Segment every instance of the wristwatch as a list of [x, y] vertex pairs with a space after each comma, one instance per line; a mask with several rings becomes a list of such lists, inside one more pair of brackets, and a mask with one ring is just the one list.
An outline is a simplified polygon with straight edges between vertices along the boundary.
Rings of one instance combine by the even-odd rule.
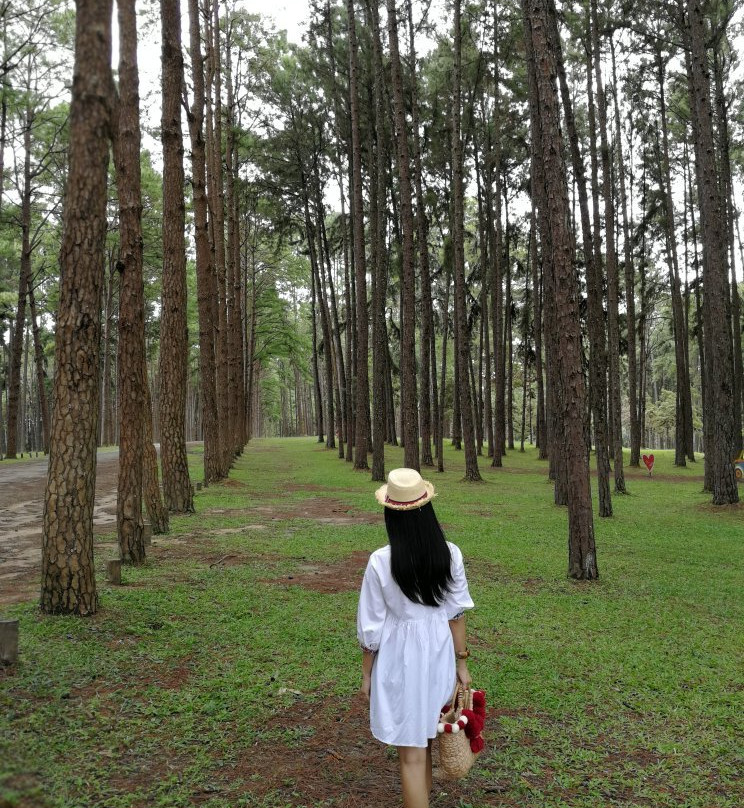
[[455, 656], [457, 660], [465, 660], [470, 656], [470, 652], [467, 646], [464, 650], [460, 651], [455, 651]]

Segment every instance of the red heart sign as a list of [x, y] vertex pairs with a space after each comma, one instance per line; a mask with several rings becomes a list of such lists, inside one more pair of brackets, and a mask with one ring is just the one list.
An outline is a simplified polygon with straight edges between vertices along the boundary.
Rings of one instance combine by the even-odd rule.
[[644, 463], [649, 471], [650, 473], [654, 464], [654, 454], [648, 455], [643, 454], [642, 458]]

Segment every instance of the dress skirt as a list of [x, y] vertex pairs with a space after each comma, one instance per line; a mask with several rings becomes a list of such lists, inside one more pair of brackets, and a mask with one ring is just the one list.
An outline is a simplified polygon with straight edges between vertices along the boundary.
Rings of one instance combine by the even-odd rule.
[[438, 719], [443, 706], [449, 702], [454, 688], [456, 672], [453, 638], [448, 622], [474, 606], [468, 590], [461, 553], [457, 546], [448, 542], [451, 556], [452, 583], [445, 599], [438, 607], [411, 602], [403, 593], [393, 578], [390, 567], [390, 546], [383, 547], [372, 553], [364, 576], [357, 615], [357, 636], [362, 647], [376, 653], [371, 676], [370, 709], [370, 727], [375, 738], [384, 743], [397, 746], [425, 747], [436, 735]]

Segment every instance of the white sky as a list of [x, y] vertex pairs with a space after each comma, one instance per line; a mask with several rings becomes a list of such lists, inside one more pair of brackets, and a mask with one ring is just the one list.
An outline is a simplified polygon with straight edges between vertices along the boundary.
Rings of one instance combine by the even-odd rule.
[[250, 13], [260, 14], [265, 17], [270, 17], [275, 20], [277, 29], [283, 29], [287, 31], [287, 37], [289, 41], [301, 44], [302, 33], [306, 30], [309, 17], [309, 10], [307, 0], [278, 0], [278, 2], [267, 3], [266, 0], [243, 0], [241, 5]]

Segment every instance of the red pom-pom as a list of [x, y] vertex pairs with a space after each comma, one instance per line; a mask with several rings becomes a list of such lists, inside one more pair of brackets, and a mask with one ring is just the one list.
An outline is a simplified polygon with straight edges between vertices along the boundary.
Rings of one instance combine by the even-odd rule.
[[473, 711], [480, 715], [485, 716], [485, 692], [480, 690], [473, 691]]
[[484, 746], [484, 739], [480, 736], [471, 739], [470, 742], [471, 751], [476, 754], [483, 750]]
[[452, 731], [452, 725], [449, 723], [445, 723], [444, 728], [444, 732], [447, 733], [451, 733]]
[[472, 739], [480, 735], [484, 726], [484, 718], [471, 710], [463, 710], [463, 715], [467, 716], [468, 722], [465, 728], [465, 731], [468, 737]]

